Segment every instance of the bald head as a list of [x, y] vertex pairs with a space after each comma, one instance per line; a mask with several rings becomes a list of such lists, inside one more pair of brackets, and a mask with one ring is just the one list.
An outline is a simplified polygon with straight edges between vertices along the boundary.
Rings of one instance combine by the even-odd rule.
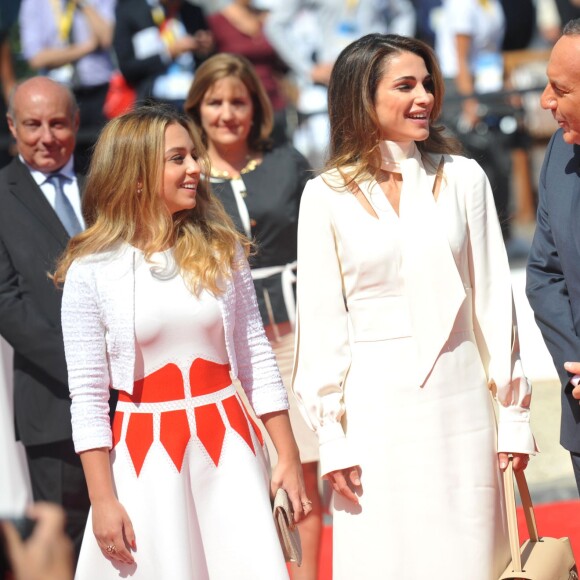
[[26, 80], [18, 85], [11, 95], [7, 117], [9, 128], [16, 141], [18, 152], [31, 167], [44, 173], [49, 173], [60, 170], [68, 161], [74, 150], [79, 121], [78, 110], [74, 96], [68, 88], [46, 77], [38, 76]]
[[42, 95], [64, 99], [68, 102], [68, 106], [71, 116], [75, 115], [78, 109], [75, 97], [71, 90], [67, 87], [45, 76], [35, 76], [17, 84], [10, 96], [8, 106], [8, 115], [14, 118], [18, 102], [36, 98]]

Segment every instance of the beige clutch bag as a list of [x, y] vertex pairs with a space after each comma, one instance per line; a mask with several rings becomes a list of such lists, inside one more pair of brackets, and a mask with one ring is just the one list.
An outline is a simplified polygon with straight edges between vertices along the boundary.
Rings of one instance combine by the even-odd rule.
[[299, 532], [294, 520], [292, 507], [287, 493], [284, 489], [279, 488], [274, 499], [273, 512], [274, 521], [286, 562], [295, 562], [300, 567], [302, 560], [302, 552]]

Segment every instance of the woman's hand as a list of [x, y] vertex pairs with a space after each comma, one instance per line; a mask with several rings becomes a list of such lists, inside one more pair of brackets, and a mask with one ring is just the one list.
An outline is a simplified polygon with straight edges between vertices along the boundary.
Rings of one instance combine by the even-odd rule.
[[499, 452], [498, 455], [499, 465], [501, 470], [503, 471], [507, 468], [508, 462], [508, 456], [511, 455], [513, 456], [513, 468], [516, 472], [525, 470], [528, 464], [529, 458], [529, 454], [519, 453], [511, 453]]
[[362, 491], [361, 480], [360, 482], [361, 471], [360, 466], [356, 465], [351, 467], [330, 472], [326, 476], [333, 488], [335, 492], [358, 505], [359, 503], [358, 496], [356, 495], [356, 491]]
[[297, 523], [306, 517], [312, 509], [312, 501], [306, 496], [302, 467], [298, 454], [293, 457], [285, 458], [278, 457], [278, 462], [272, 473], [271, 486], [271, 493], [273, 498], [280, 487], [286, 491], [292, 504], [294, 515], [294, 521]]
[[272, 497], [275, 497], [278, 488], [282, 487], [287, 493], [293, 507], [295, 523], [303, 519], [312, 509], [312, 503], [306, 494], [302, 466], [300, 462], [299, 451], [293, 435], [287, 411], [277, 411], [262, 415], [261, 419], [276, 449], [278, 456], [278, 463], [272, 473], [271, 488]]
[[134, 564], [134, 560], [129, 548], [136, 549], [135, 536], [131, 522], [124, 508], [118, 500], [115, 494], [112, 479], [108, 448], [104, 447], [81, 451], [80, 456], [88, 486], [91, 503], [93, 531], [99, 546], [106, 558], [112, 561], [117, 561], [129, 564]]
[[133, 565], [135, 562], [130, 549], [136, 550], [135, 536], [131, 521], [121, 503], [115, 498], [111, 498], [92, 503], [92, 517], [93, 531], [99, 546], [106, 558], [112, 561], [117, 561]]

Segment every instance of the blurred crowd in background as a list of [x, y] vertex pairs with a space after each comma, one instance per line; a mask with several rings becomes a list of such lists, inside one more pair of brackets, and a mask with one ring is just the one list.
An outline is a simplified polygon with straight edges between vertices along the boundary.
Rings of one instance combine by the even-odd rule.
[[[549, 50], [567, 21], [580, 15], [580, 0], [194, 0], [13, 0], [0, 6], [0, 81], [4, 108], [8, 106], [10, 92], [17, 81], [35, 74], [45, 74], [72, 87], [80, 106], [81, 124], [75, 159], [78, 168], [85, 171], [96, 135], [107, 120], [147, 97], [169, 102], [181, 109], [198, 65], [214, 53], [227, 52], [244, 55], [252, 62], [265, 86], [275, 111], [274, 141], [281, 143], [289, 139], [317, 170], [323, 165], [327, 142], [326, 87], [335, 58], [349, 42], [369, 32], [386, 32], [419, 37], [435, 48], [448, 86], [443, 121], [462, 140], [467, 154], [478, 159], [492, 182], [506, 241], [512, 239], [511, 223], [533, 223], [535, 180], [532, 152], [535, 145], [543, 146], [555, 128], [551, 116], [540, 109], [538, 95], [545, 82], [545, 68]], [[7, 164], [13, 152], [3, 109], [0, 113], [0, 166]]]
[[[305, 179], [310, 175], [308, 165], [316, 172], [324, 167], [329, 137], [327, 87], [334, 62], [342, 50], [354, 40], [368, 33], [393, 33], [420, 38], [434, 48], [447, 86], [441, 122], [462, 142], [466, 154], [481, 163], [490, 181], [510, 258], [523, 258], [528, 254], [528, 233], [534, 229], [538, 170], [545, 147], [556, 126], [551, 114], [540, 107], [540, 95], [546, 83], [546, 66], [551, 49], [566, 22], [580, 16], [580, 0], [0, 0], [0, 168], [8, 164], [17, 151], [5, 117], [11, 106], [11, 95], [18, 82], [35, 75], [45, 75], [71, 88], [79, 104], [80, 122], [74, 158], [76, 169], [80, 174], [87, 172], [93, 145], [105, 122], [147, 99], [159, 100], [183, 110], [199, 65], [218, 52], [242, 55], [251, 62], [268, 95], [274, 112], [274, 129], [270, 137], [275, 145], [292, 144], [309, 163], [294, 155], [286, 156], [274, 173], [280, 178], [277, 184], [259, 184], [264, 197], [272, 198], [274, 186], [282, 196], [288, 176], [295, 176], [290, 193], [298, 200]], [[293, 257], [279, 257], [294, 244], [280, 236], [272, 236], [282, 239], [274, 264], [292, 262]], [[248, 213], [248, 232], [255, 226]], [[67, 577], [59, 569], [54, 577]], [[64, 545], [62, 552], [68, 554], [71, 547]], [[192, 99], [189, 109], [199, 106]], [[274, 224], [280, 234], [280, 220]]]

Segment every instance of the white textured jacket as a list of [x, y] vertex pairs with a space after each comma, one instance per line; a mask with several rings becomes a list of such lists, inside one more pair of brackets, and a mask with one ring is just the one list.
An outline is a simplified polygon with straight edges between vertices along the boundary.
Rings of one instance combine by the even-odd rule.
[[[109, 414], [109, 387], [132, 393], [134, 382], [135, 355], [134, 312], [135, 257], [137, 250], [128, 244], [122, 244], [113, 250], [89, 256], [73, 262], [67, 274], [63, 292], [62, 311], [62, 325], [72, 404], [71, 409], [74, 444], [77, 452], [95, 448], [111, 447], [112, 441]], [[228, 355], [233, 379], [239, 378], [253, 408], [257, 415], [288, 409], [288, 400], [258, 309], [250, 269], [240, 248], [236, 258], [238, 264], [222, 295], [218, 299], [222, 314]]]

